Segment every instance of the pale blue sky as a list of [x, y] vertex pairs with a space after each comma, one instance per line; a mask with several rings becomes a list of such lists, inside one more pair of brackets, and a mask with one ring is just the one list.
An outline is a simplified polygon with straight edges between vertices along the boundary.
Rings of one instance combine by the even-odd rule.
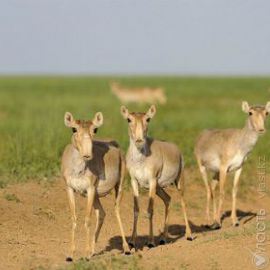
[[270, 75], [270, 0], [84, 0], [0, 0], [0, 74], [7, 74], [11, 73], [80, 74], [191, 74], [258, 75]]

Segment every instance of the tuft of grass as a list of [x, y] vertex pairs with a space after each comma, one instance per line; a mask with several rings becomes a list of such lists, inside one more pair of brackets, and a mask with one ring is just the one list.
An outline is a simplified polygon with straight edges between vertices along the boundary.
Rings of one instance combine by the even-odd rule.
[[190, 265], [191, 264], [185, 263], [181, 263], [179, 269], [182, 270], [188, 270]]
[[119, 256], [109, 256], [111, 257], [103, 258], [99, 258], [93, 259], [88, 262], [83, 260], [81, 260], [69, 266], [63, 268], [59, 268], [56, 270], [110, 270], [140, 270], [139, 264], [138, 257], [133, 256], [129, 257]]
[[33, 269], [34, 270], [47, 270], [50, 269], [43, 266], [39, 266]]
[[171, 204], [171, 208], [174, 210], [179, 211], [181, 210], [181, 206], [179, 202], [172, 202]]
[[211, 258], [211, 262], [209, 266], [211, 267], [209, 269], [213, 270], [217, 270], [222, 269], [218, 262], [213, 258]]
[[10, 193], [6, 193], [5, 192], [4, 197], [7, 201], [13, 201], [17, 203], [21, 202], [20, 199], [15, 195], [17, 194]]
[[[250, 224], [250, 225], [237, 228], [233, 228], [226, 231], [217, 232], [212, 234], [211, 236], [207, 238], [202, 240], [203, 243], [206, 243], [218, 240], [226, 240], [234, 238], [243, 236], [244, 237], [253, 236], [257, 234], [256, 224]], [[270, 223], [270, 220], [269, 220], [265, 222], [266, 228], [268, 228]]]
[[55, 220], [55, 214], [52, 210], [47, 208], [46, 209], [40, 208], [38, 208], [34, 210], [34, 214], [38, 216], [43, 216], [50, 220]]
[[0, 189], [2, 189], [6, 187], [7, 186], [7, 182], [2, 180], [0, 180]]

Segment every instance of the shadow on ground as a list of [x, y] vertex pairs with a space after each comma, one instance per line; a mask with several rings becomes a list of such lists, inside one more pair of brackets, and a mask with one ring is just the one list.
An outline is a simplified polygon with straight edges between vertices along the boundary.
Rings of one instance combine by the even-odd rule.
[[[257, 214], [253, 212], [249, 211], [246, 212], [238, 209], [236, 214], [238, 218], [239, 222], [240, 221], [243, 219], [245, 219], [243, 223], [244, 224], [248, 223], [251, 220], [257, 216]], [[227, 211], [222, 215], [221, 221], [222, 221], [227, 218], [230, 218], [231, 214], [231, 210]]]
[[[169, 236], [167, 240], [167, 243], [173, 243], [184, 237], [185, 237], [185, 225], [173, 224], [169, 226]], [[122, 240], [121, 236], [117, 235], [117, 236], [112, 237], [102, 253], [104, 252], [108, 252], [114, 249], [121, 250], [122, 250]], [[250, 211], [246, 212], [245, 211], [237, 210], [237, 214], [239, 221], [244, 220], [242, 219], [246, 218], [243, 223], [244, 224], [248, 223], [251, 220], [258, 215], [255, 213]], [[197, 225], [190, 221], [190, 225], [191, 229], [194, 234], [200, 234], [205, 232], [212, 231], [213, 230], [204, 224], [198, 225]], [[136, 240], [136, 249], [139, 250], [143, 250], [143, 249], [146, 245], [147, 247], [148, 235], [139, 235]], [[227, 211], [223, 214], [222, 218], [222, 222], [225, 219], [230, 217], [231, 213], [231, 211]], [[160, 237], [160, 235], [154, 238], [157, 247], [159, 245]], [[126, 238], [129, 242], [130, 236]]]
[[[169, 226], [169, 236], [167, 239], [167, 243], [173, 243], [180, 239], [181, 238], [185, 237], [185, 225], [173, 224]], [[121, 236], [117, 235], [119, 236], [115, 236], [110, 239], [108, 245], [106, 246], [104, 251], [110, 251], [114, 249], [122, 250], [122, 240]], [[139, 235], [136, 240], [136, 249], [138, 250], [142, 250], [147, 244], [148, 239], [148, 235]], [[190, 221], [190, 226], [193, 233], [200, 233], [205, 232], [211, 230], [203, 225], [198, 226]], [[160, 239], [160, 235], [153, 237], [157, 247], [159, 244]], [[130, 237], [127, 237], [128, 242], [130, 239]]]

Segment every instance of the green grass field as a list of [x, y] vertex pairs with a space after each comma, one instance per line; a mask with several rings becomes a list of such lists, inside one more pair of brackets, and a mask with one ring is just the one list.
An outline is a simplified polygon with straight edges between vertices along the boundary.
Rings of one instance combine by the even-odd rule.
[[[104, 115], [104, 126], [99, 129], [98, 137], [108, 137], [116, 139], [125, 151], [128, 145], [127, 125], [120, 115], [119, 109], [121, 104], [111, 93], [109, 87], [110, 80], [115, 79], [127, 86], [164, 86], [168, 99], [166, 106], [157, 106], [157, 114], [150, 125], [150, 135], [157, 138], [169, 140], [178, 144], [184, 154], [187, 166], [197, 170], [193, 153], [194, 142], [200, 131], [205, 128], [243, 127], [246, 116], [241, 110], [241, 101], [246, 100], [252, 104], [257, 103], [265, 104], [270, 98], [270, 78], [196, 78], [174, 77], [121, 77], [117, 78], [101, 77], [0, 77], [0, 185], [3, 186], [7, 183], [31, 180], [50, 180], [59, 176], [59, 167], [61, 154], [65, 145], [70, 142], [71, 132], [64, 125], [63, 118], [65, 111], [71, 111], [76, 118], [91, 119], [96, 111], [101, 111]], [[256, 171], [259, 155], [265, 155], [268, 160], [270, 159], [270, 131], [260, 138], [245, 167], [245, 174]], [[130, 110], [138, 110], [145, 111], [148, 106], [129, 105]], [[266, 125], [270, 125], [270, 119]]]

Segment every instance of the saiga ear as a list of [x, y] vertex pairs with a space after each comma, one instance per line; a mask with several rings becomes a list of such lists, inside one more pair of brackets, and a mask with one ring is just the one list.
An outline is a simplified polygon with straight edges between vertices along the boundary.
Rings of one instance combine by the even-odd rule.
[[95, 115], [94, 119], [92, 121], [95, 126], [95, 127], [99, 127], [102, 126], [103, 122], [103, 114], [101, 112], [97, 112]]
[[269, 114], [270, 112], [270, 102], [269, 100], [266, 104], [265, 109]]
[[73, 117], [73, 116], [70, 112], [66, 112], [64, 116], [64, 122], [67, 127], [72, 128], [76, 128], [78, 126], [76, 122]]
[[125, 106], [121, 106], [120, 111], [124, 119], [127, 119], [129, 115], [129, 111], [128, 110]]
[[242, 108], [243, 112], [248, 113], [250, 108], [250, 107], [247, 101], [243, 101], [242, 104]]
[[146, 116], [151, 119], [152, 118], [153, 118], [156, 113], [156, 109], [155, 105], [151, 105], [151, 106], [148, 111], [147, 110]]

